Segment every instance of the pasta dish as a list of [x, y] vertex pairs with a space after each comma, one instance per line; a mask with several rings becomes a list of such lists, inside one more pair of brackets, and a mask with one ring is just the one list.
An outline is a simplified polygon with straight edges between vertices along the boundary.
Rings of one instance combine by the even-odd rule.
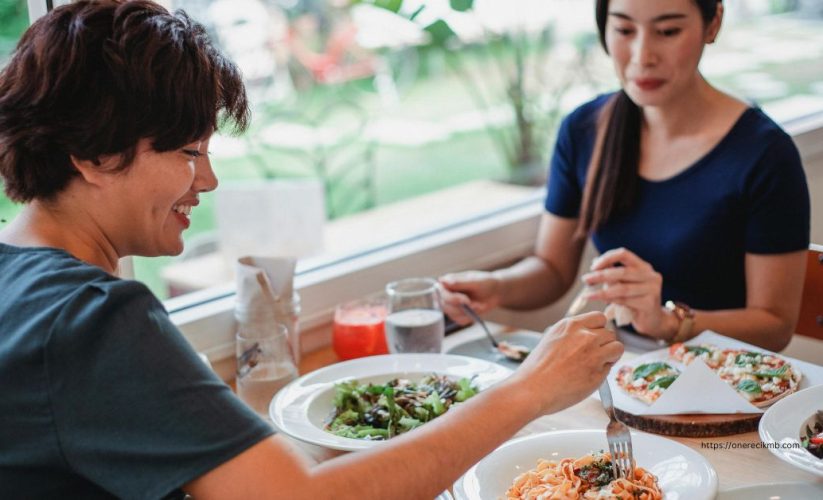
[[539, 459], [537, 467], [517, 476], [506, 493], [506, 500], [524, 499], [533, 500], [598, 499], [644, 500], [661, 500], [663, 495], [657, 483], [657, 478], [643, 468], [635, 467], [632, 478], [615, 479], [609, 453], [599, 453], [584, 456], [576, 459], [568, 458], [557, 461]]

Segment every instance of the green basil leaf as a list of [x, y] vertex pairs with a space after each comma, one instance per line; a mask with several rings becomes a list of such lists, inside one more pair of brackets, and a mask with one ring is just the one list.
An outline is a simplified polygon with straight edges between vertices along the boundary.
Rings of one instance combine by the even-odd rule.
[[762, 392], [762, 390], [757, 382], [752, 380], [744, 380], [737, 385], [737, 390], [752, 394], [758, 394]]
[[752, 352], [745, 352], [736, 355], [735, 360], [735, 365], [741, 366], [749, 364], [753, 364], [759, 361], [758, 358], [762, 357], [760, 353]]
[[658, 386], [666, 389], [677, 379], [678, 375], [672, 375], [659, 378], [650, 383], [648, 387], [649, 390], [653, 389]]
[[708, 348], [700, 346], [686, 346], [687, 353], [688, 352], [692, 352], [696, 354], [696, 355], [707, 354], [711, 352]]
[[633, 379], [636, 380], [647, 377], [665, 369], [672, 369], [667, 363], [661, 362], [655, 362], [640, 365], [634, 369], [633, 375]]
[[754, 376], [760, 378], [774, 378], [772, 377], [784, 378], [784, 376], [787, 372], [788, 368], [788, 365], [784, 365], [778, 369], [766, 370], [761, 371], [753, 373]]

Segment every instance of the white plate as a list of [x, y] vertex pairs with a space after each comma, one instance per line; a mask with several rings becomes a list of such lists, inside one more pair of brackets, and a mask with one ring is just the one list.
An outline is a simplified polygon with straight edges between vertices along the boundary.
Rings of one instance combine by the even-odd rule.
[[333, 410], [334, 384], [344, 380], [355, 379], [361, 382], [383, 383], [399, 377], [417, 380], [428, 374], [446, 375], [454, 379], [475, 377], [475, 383], [481, 391], [511, 375], [511, 370], [490, 362], [473, 358], [443, 354], [394, 354], [361, 358], [330, 365], [300, 377], [279, 391], [270, 404], [269, 415], [278, 430], [299, 440], [329, 448], [348, 451], [355, 451], [377, 446], [386, 441], [370, 441], [340, 437], [323, 430], [324, 422]]
[[819, 410], [823, 410], [823, 386], [818, 385], [798, 392], [789, 396], [770, 407], [762, 417], [759, 424], [759, 433], [762, 441], [768, 445], [768, 449], [779, 458], [797, 467], [817, 475], [823, 477], [823, 460], [817, 458], [802, 447], [796, 448], [791, 447], [799, 445], [801, 429], [806, 420]]
[[819, 483], [805, 483], [795, 482], [793, 483], [780, 483], [755, 485], [737, 488], [721, 491], [716, 500], [806, 500], [818, 498], [823, 498], [823, 485]]
[[[474, 466], [454, 484], [453, 492], [457, 500], [489, 500], [503, 497], [517, 475], [536, 467], [538, 458], [557, 460], [565, 458], [576, 458], [592, 452], [603, 450], [608, 448], [605, 432], [600, 430], [568, 430], [543, 433], [515, 439], [504, 444]], [[709, 500], [714, 498], [717, 490], [717, 475], [710, 463], [700, 454], [680, 443], [659, 436], [631, 431], [634, 457], [637, 464], [653, 473], [657, 478], [666, 500]]]
[[453, 498], [449, 491], [445, 491], [439, 495], [435, 500], [453, 500]]

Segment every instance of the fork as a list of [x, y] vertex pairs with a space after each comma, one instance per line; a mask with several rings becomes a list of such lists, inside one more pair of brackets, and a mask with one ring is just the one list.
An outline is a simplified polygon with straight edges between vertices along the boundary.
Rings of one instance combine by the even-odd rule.
[[616, 478], [632, 478], [634, 467], [632, 445], [630, 432], [628, 427], [617, 419], [614, 409], [612, 396], [607, 378], [601, 385], [599, 389], [599, 394], [604, 408], [609, 418], [609, 422], [606, 430], [609, 450], [612, 460], [613, 468]]
[[486, 335], [491, 342], [495, 349], [499, 349], [499, 345], [493, 336], [491, 332], [483, 319], [468, 305], [462, 304], [461, 306], [464, 312], [470, 316], [472, 320], [479, 324]]

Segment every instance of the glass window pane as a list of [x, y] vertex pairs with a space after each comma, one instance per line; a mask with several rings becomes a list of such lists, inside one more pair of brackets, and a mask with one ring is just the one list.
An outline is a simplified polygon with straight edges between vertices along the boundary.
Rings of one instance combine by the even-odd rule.
[[[165, 6], [183, 9], [206, 26], [215, 41], [242, 69], [252, 101], [253, 124], [243, 137], [215, 136], [210, 144], [212, 163], [222, 184], [216, 193], [203, 194], [186, 235], [187, 247], [182, 256], [133, 260], [137, 276], [163, 297], [230, 280], [230, 264], [220, 254], [286, 252], [307, 256], [345, 254], [419, 233], [480, 211], [488, 211], [527, 195], [542, 184], [557, 124], [562, 116], [596, 94], [618, 88], [610, 61], [600, 48], [591, 9], [579, 9], [579, 0], [475, 0], [468, 12], [453, 11], [445, 1], [350, 2], [346, 0], [166, 0]], [[712, 83], [762, 106], [779, 121], [823, 110], [823, 4], [815, 0], [726, 0], [724, 25], [717, 42], [708, 47], [700, 68]], [[0, 21], [0, 61], [6, 56], [26, 24], [25, 1], [0, 1], [0, 16], [10, 14], [10, 22]], [[8, 220], [20, 209], [0, 195], [0, 219]], [[396, 13], [372, 4], [400, 7]]]

